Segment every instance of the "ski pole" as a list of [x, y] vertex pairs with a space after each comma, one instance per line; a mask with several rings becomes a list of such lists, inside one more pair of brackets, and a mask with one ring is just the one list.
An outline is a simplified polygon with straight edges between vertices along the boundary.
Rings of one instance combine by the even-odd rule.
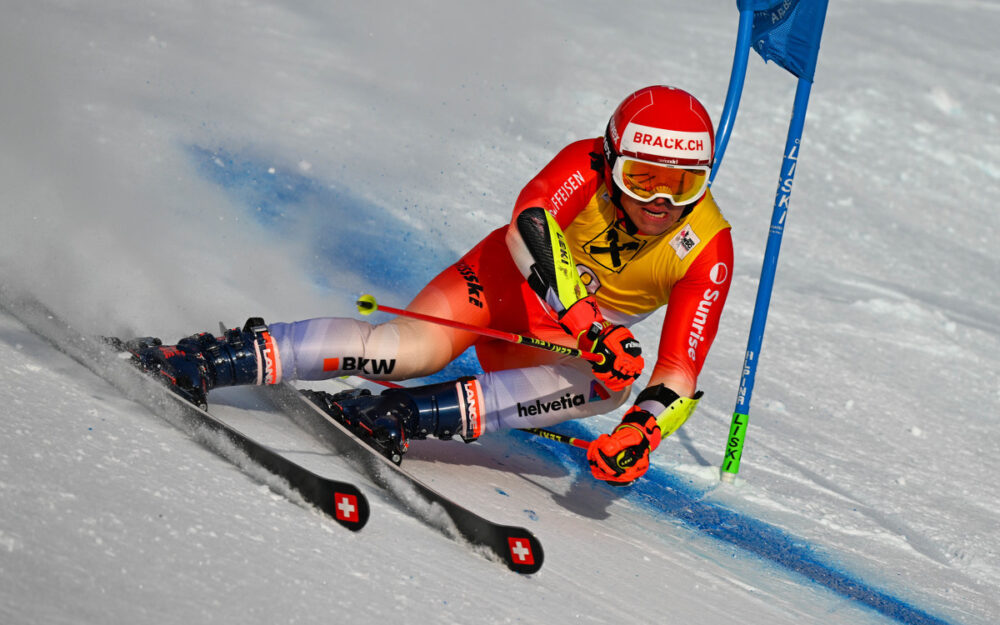
[[379, 304], [373, 295], [363, 295], [356, 303], [359, 312], [363, 315], [368, 315], [380, 309], [385, 312], [467, 331], [517, 344], [525, 345], [556, 353], [577, 357], [600, 364], [604, 360], [604, 356], [556, 344], [532, 337], [467, 324], [456, 321], [392, 307]]
[[592, 442], [561, 434], [552, 431], [539, 428], [519, 428], [519, 430], [528, 433], [561, 443], [587, 450]]

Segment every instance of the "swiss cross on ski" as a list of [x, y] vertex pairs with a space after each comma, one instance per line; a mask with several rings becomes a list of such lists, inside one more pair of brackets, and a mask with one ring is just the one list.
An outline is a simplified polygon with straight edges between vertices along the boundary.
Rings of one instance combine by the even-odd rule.
[[647, 242], [639, 239], [619, 227], [617, 221], [596, 237], [584, 245], [584, 251], [597, 263], [605, 268], [618, 273], [643, 249]]
[[530, 542], [526, 538], [508, 537], [508, 542], [510, 550], [512, 562], [517, 565], [530, 566], [535, 564], [534, 557]]
[[353, 495], [337, 492], [335, 495], [335, 512], [337, 520], [353, 523], [356, 523], [360, 521], [357, 497]]

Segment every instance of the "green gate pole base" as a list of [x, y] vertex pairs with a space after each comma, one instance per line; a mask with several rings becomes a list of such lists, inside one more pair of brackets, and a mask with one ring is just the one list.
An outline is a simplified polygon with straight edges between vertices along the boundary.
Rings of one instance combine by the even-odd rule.
[[720, 469], [722, 482], [730, 484], [734, 483], [739, 469], [749, 418], [747, 414], [733, 413], [732, 422], [724, 458]]

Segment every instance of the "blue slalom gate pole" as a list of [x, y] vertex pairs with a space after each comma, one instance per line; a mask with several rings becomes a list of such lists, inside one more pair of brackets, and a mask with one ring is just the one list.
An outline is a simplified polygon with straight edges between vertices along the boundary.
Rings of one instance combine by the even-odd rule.
[[[749, 418], [749, 410], [775, 276], [778, 259], [801, 142], [808, 102], [826, 15], [828, 0], [735, 0], [741, 15], [740, 38], [744, 27], [744, 12], [752, 12], [750, 44], [766, 62], [773, 61], [798, 78], [797, 87], [765, 252], [736, 404], [721, 468], [721, 477], [724, 482], [733, 482], [740, 466]], [[724, 122], [731, 126], [731, 119]]]
[[784, 153], [780, 178], [771, 220], [742, 374], [725, 454], [721, 469], [722, 481], [733, 482], [738, 472], [749, 418], [750, 404], [776, 271], [778, 259], [798, 157], [812, 81], [799, 77]]
[[720, 167], [736, 117], [744, 85], [750, 49], [754, 14], [752, 9], [741, 8], [739, 15], [738, 31], [733, 63], [727, 94], [716, 135], [716, 153], [710, 176], [709, 183], [710, 187]]

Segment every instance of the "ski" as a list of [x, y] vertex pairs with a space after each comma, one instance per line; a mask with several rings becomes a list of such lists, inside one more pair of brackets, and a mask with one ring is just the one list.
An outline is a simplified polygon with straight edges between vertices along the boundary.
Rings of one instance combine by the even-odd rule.
[[[329, 404], [323, 398], [331, 395], [322, 391], [299, 390], [286, 383], [270, 387], [260, 387], [260, 393], [269, 399], [277, 407], [354, 463], [384, 489], [412, 511], [419, 507], [407, 498], [415, 493], [426, 504], [437, 505], [446, 512], [454, 527], [464, 540], [474, 546], [486, 548], [503, 561], [510, 570], [523, 574], [535, 573], [541, 568], [544, 558], [543, 546], [532, 533], [523, 527], [503, 525], [486, 519], [427, 486], [352, 432], [324, 407]], [[410, 489], [404, 488], [405, 495], [397, 492], [399, 479]]]
[[215, 417], [207, 411], [183, 398], [121, 358], [118, 351], [102, 339], [83, 336], [37, 301], [26, 295], [15, 296], [5, 291], [0, 306], [41, 338], [109, 383], [127, 397], [139, 403], [174, 424], [180, 419], [184, 431], [222, 457], [242, 468], [245, 461], [226, 447], [234, 447], [253, 463], [281, 478], [305, 500], [342, 526], [352, 531], [360, 531], [368, 521], [370, 510], [367, 498], [354, 484], [325, 477], [301, 466]]
[[[354, 484], [329, 478], [309, 470], [246, 435], [178, 395], [161, 386], [163, 396], [177, 405], [192, 428], [196, 431], [200, 428], [222, 435], [253, 462], [282, 479], [305, 500], [342, 526], [352, 531], [359, 531], [365, 526], [370, 515], [370, 508], [366, 497]], [[208, 437], [198, 437], [222, 456], [229, 460], [233, 460]], [[142, 402], [153, 410], [150, 403]], [[144, 376], [141, 372], [136, 371], [137, 375]]]
[[[353, 484], [326, 478], [299, 465], [222, 421], [133, 366], [109, 343], [101, 339], [82, 335], [30, 296], [0, 288], [0, 306], [49, 344], [107, 381], [125, 396], [143, 405], [175, 425], [178, 417], [182, 423], [179, 427], [224, 458], [243, 468], [244, 462], [226, 447], [234, 447], [255, 464], [282, 478], [308, 502], [348, 529], [358, 531], [366, 524], [370, 513], [368, 500]], [[286, 383], [275, 386], [256, 387], [257, 392], [279, 410], [338, 451], [425, 522], [435, 522], [421, 516], [419, 503], [410, 499], [414, 493], [426, 505], [437, 506], [446, 513], [459, 537], [475, 547], [484, 547], [505, 563], [510, 570], [522, 574], [531, 574], [540, 570], [544, 559], [542, 544], [526, 528], [495, 523], [475, 513], [429, 487], [354, 434], [323, 408], [322, 392], [298, 390]], [[399, 482], [410, 487], [404, 495], [399, 492]]]

